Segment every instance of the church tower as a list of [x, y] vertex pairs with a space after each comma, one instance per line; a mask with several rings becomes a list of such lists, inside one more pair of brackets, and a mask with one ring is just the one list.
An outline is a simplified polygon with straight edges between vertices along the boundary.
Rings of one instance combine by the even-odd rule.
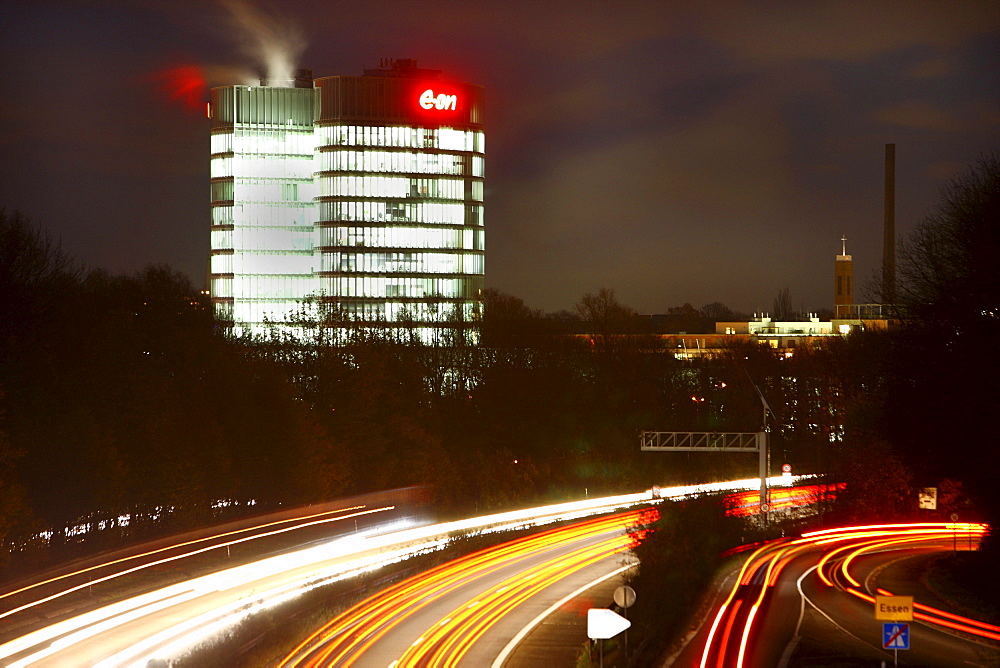
[[842, 236], [842, 253], [836, 256], [835, 269], [835, 318], [851, 318], [851, 307], [854, 303], [853, 288], [853, 261], [851, 255], [846, 254], [846, 236]]

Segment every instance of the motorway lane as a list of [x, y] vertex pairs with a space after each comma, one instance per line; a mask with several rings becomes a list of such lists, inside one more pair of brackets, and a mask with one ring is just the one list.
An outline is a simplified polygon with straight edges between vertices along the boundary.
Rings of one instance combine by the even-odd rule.
[[287, 657], [283, 666], [489, 666], [512, 638], [556, 601], [580, 587], [580, 581], [589, 582], [620, 568], [631, 541], [625, 529], [639, 522], [641, 513], [637, 512], [572, 525], [514, 541], [461, 558], [410, 579], [372, 597], [332, 620]]
[[[286, 589], [310, 586], [324, 578], [342, 577], [345, 568], [353, 572], [416, 550], [426, 550], [446, 542], [449, 536], [471, 532], [530, 526], [590, 516], [607, 511], [649, 504], [651, 491], [640, 492], [507, 512], [395, 533], [373, 547], [371, 543], [345, 545], [327, 543], [193, 579], [186, 568], [172, 574], [177, 583], [168, 588], [155, 589], [151, 578], [139, 587], [149, 593], [141, 598], [125, 592], [126, 587], [101, 592], [95, 585], [93, 601], [84, 592], [90, 589], [89, 578], [129, 570], [134, 563], [98, 564], [96, 569], [77, 572], [68, 579], [10, 596], [0, 601], [0, 627], [5, 631], [0, 643], [0, 663], [11, 665], [76, 665], [97, 663], [103, 658], [118, 663], [142, 665], [150, 658], [169, 658], [185, 651], [191, 642], [220, 631], [257, 606], [272, 605], [292, 595]], [[757, 480], [741, 480], [660, 489], [662, 499], [722, 491], [757, 488]], [[29, 604], [51, 597], [49, 587], [62, 588], [66, 582], [75, 591], [24, 609], [24, 596]], [[154, 560], [174, 555], [176, 537], [162, 542], [169, 550], [149, 556]], [[214, 536], [212, 543], [202, 544], [216, 553], [229, 538]], [[774, 486], [793, 484], [797, 479], [773, 478], [768, 482]], [[218, 528], [210, 528], [184, 539], [206, 537]], [[133, 647], [129, 660], [118, 653]], [[150, 564], [146, 557], [139, 557], [144, 568]], [[11, 623], [19, 613], [23, 615], [19, 624]], [[345, 557], [342, 548], [353, 553], [349, 559]], [[299, 515], [302, 510], [293, 508], [290, 515]], [[111, 578], [118, 584], [128, 578]]]
[[410, 502], [415, 495], [411, 490], [393, 490], [388, 492], [348, 498], [320, 505], [277, 512], [161, 539], [121, 550], [79, 560], [58, 569], [0, 587], [0, 644], [39, 627], [41, 621], [51, 621], [99, 607], [102, 603], [241, 564], [294, 547], [298, 549], [316, 540], [328, 540], [406, 518], [415, 510]]
[[[725, 585], [731, 593], [674, 662], [678, 666], [755, 666], [820, 665], [833, 659], [893, 660], [892, 653], [882, 649], [882, 622], [874, 620], [874, 603], [862, 597], [877, 591], [880, 578], [890, 581], [886, 574], [897, 572], [903, 559], [919, 558], [931, 551], [952, 550], [951, 534], [928, 529], [917, 543], [913, 532], [926, 530], [908, 527], [867, 532], [848, 532], [796, 539], [784, 539], [762, 546], [745, 560], [741, 571]], [[940, 623], [953, 623], [934, 615], [939, 623], [914, 622], [910, 651], [900, 652], [900, 665], [1000, 665], [999, 628], [980, 627], [970, 634], [941, 629]], [[911, 584], [912, 589], [892, 593], [914, 595], [917, 603], [930, 599], [919, 584]], [[886, 544], [885, 538], [872, 538], [878, 533], [903, 535], [907, 543]], [[969, 620], [962, 620], [959, 625], [971, 628]]]
[[[225, 613], [252, 606], [266, 594], [295, 589], [327, 572], [336, 573], [355, 566], [359, 559], [378, 563], [386, 558], [386, 548], [375, 541], [371, 549], [360, 550], [353, 547], [358, 540], [350, 537], [329, 544], [271, 558], [183, 582], [93, 612], [94, 619], [74, 624], [79, 630], [57, 635], [46, 655], [39, 655], [31, 666], [102, 665], [126, 665], [133, 660], [144, 666], [146, 656], [155, 655], [166, 641], [156, 641], [164, 631], [184, 632], [207, 628]], [[36, 651], [48, 645], [47, 641], [36, 643], [28, 635], [26, 643]], [[163, 650], [163, 655], [170, 656], [176, 652]]]
[[[870, 657], [888, 662], [893, 660], [893, 651], [882, 649], [882, 621], [875, 620], [873, 603], [824, 585], [819, 578], [804, 578], [801, 589], [809, 601], [816, 605], [832, 620], [815, 613], [810, 625], [802, 630], [808, 646], [815, 647], [823, 642], [831, 652], [838, 650], [849, 656]], [[909, 622], [910, 649], [898, 651], [899, 665], [934, 666], [1000, 666], [1000, 646], [995, 642], [919, 620]], [[889, 574], [904, 568], [912, 561], [926, 562], [928, 557], [952, 550], [951, 540], [944, 539], [913, 547], [904, 551], [881, 552], [861, 557], [852, 564], [851, 574], [866, 586], [864, 590], [872, 596]], [[942, 605], [940, 601], [917, 580], [911, 580], [904, 584], [897, 580], [893, 593], [900, 595], [914, 595], [915, 602]], [[833, 643], [826, 639], [835, 638]]]
[[193, 643], [222, 631], [226, 626], [263, 607], [277, 604], [322, 581], [346, 577], [443, 545], [455, 534], [518, 528], [584, 517], [621, 508], [649, 504], [649, 492], [569, 502], [414, 528], [367, 536], [356, 534], [179, 583], [142, 596], [128, 599], [49, 625], [0, 645], [0, 662], [15, 661], [6, 665], [144, 665], [152, 658], [164, 659], [179, 656]]

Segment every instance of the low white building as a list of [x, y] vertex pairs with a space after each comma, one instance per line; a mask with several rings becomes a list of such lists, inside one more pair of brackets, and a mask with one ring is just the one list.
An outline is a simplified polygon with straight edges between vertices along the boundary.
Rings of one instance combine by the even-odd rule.
[[808, 320], [794, 321], [776, 321], [767, 316], [762, 315], [750, 321], [724, 322], [716, 322], [716, 334], [729, 335], [741, 335], [754, 337], [758, 342], [765, 343], [776, 349], [792, 349], [802, 344], [806, 339], [839, 335], [843, 333], [830, 321], [822, 321], [811, 313]]

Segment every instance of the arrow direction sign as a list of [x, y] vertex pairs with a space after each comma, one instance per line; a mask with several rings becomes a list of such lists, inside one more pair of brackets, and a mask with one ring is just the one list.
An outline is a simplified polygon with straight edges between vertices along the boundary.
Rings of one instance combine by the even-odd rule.
[[589, 609], [587, 616], [587, 631], [589, 639], [608, 639], [627, 629], [631, 626], [631, 622], [613, 611], [605, 608]]

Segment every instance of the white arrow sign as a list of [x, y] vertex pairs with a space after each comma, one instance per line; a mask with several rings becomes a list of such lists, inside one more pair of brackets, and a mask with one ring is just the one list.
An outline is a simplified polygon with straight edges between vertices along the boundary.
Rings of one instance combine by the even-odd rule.
[[605, 608], [598, 609], [589, 609], [587, 617], [587, 631], [589, 639], [608, 639], [627, 629], [631, 626], [631, 622], [613, 611]]

